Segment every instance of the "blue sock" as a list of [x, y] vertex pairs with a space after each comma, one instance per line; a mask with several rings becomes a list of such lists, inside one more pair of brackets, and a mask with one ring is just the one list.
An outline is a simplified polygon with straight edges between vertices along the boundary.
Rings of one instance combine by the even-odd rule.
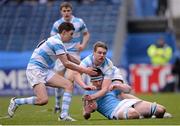
[[33, 104], [34, 106], [36, 98], [35, 96], [31, 96], [33, 97], [23, 98], [17, 98], [15, 99], [15, 103], [18, 105], [29, 104]]
[[157, 105], [155, 101], [154, 103], [151, 104], [151, 109], [150, 113], [151, 117], [153, 115], [155, 115], [157, 109]]
[[55, 88], [55, 106], [56, 108], [60, 108], [60, 101], [61, 97], [63, 94], [63, 89], [61, 88]]
[[60, 116], [62, 118], [66, 117], [67, 115], [68, 117], [69, 111], [69, 107], [71, 102], [72, 94], [67, 92], [65, 92], [63, 96], [62, 105], [62, 110]]

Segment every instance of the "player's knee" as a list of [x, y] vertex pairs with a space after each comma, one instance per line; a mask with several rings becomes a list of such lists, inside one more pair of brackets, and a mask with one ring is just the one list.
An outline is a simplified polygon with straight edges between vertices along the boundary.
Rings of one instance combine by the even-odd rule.
[[140, 115], [139, 112], [138, 112], [134, 109], [133, 108], [129, 108], [128, 111], [128, 119], [139, 119]]
[[73, 90], [74, 86], [71, 82], [66, 85], [66, 90], [70, 91], [71, 93]]
[[72, 71], [70, 72], [68, 72], [67, 76], [66, 74], [66, 79], [67, 79], [71, 82], [73, 83], [76, 72]]
[[73, 77], [68, 77], [67, 79], [72, 83], [73, 83], [74, 79]]
[[37, 98], [37, 104], [40, 105], [46, 105], [48, 102], [48, 97], [43, 97], [41, 98]]
[[156, 109], [155, 116], [158, 118], [163, 118], [165, 111], [166, 113], [166, 108], [163, 106], [157, 106], [157, 111]]

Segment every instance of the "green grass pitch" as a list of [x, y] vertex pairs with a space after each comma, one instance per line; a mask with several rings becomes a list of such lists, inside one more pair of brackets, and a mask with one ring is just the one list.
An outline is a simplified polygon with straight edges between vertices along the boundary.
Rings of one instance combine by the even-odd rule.
[[78, 120], [79, 121], [73, 122], [67, 122], [59, 121], [57, 120], [58, 114], [54, 114], [53, 112], [54, 102], [54, 97], [50, 97], [49, 99], [49, 103], [47, 105], [43, 106], [39, 106], [25, 105], [18, 108], [14, 117], [12, 118], [7, 118], [7, 108], [9, 104], [10, 97], [0, 97], [0, 125], [180, 125], [180, 93], [162, 93], [160, 94], [144, 94], [136, 95], [139, 97], [145, 100], [151, 101], [155, 101], [165, 106], [166, 107], [168, 112], [170, 112], [173, 116], [173, 118], [159, 119], [146, 119], [126, 120], [109, 120], [104, 117], [97, 112], [96, 112], [92, 114], [92, 118], [89, 120], [84, 120], [82, 116], [82, 105], [81, 96], [73, 96], [73, 100], [71, 104], [70, 111], [72, 117]]

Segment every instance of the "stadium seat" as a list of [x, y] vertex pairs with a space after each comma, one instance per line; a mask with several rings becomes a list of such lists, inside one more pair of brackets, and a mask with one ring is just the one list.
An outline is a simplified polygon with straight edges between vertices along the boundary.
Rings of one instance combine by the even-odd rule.
[[[50, 31], [53, 24], [60, 16], [59, 10], [59, 6], [62, 0], [58, 0], [49, 5], [47, 4], [33, 3], [24, 2], [18, 5], [15, 1], [11, 1], [6, 4], [2, 6], [0, 14], [0, 29], [1, 27], [0, 35], [7, 36], [0, 39], [0, 42], [7, 41], [8, 44], [4, 44], [3, 48], [0, 48], [2, 50], [6, 50], [6, 49], [14, 51], [24, 51], [33, 50], [37, 43], [39, 41], [45, 38], [49, 37]], [[89, 44], [88, 49], [92, 49], [92, 45], [99, 40], [107, 42], [109, 48], [112, 48], [112, 45], [114, 37], [113, 36], [115, 32], [116, 28], [116, 22], [118, 15], [118, 11], [119, 5], [114, 4], [110, 4], [109, 2], [103, 0], [99, 0], [88, 4], [81, 3], [81, 4], [76, 1], [72, 1], [73, 7], [74, 15], [79, 17], [83, 19], [87, 25], [88, 28], [91, 34], [91, 38]], [[103, 19], [103, 24], [102, 22]]]

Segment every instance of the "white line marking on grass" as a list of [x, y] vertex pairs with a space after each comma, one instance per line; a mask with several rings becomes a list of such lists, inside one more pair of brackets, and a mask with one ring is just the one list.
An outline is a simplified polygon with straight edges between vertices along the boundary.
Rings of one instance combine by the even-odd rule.
[[9, 115], [4, 116], [0, 117], [0, 119], [5, 119], [10, 118]]
[[51, 109], [45, 109], [38, 111], [39, 112], [53, 112], [53, 110]]

